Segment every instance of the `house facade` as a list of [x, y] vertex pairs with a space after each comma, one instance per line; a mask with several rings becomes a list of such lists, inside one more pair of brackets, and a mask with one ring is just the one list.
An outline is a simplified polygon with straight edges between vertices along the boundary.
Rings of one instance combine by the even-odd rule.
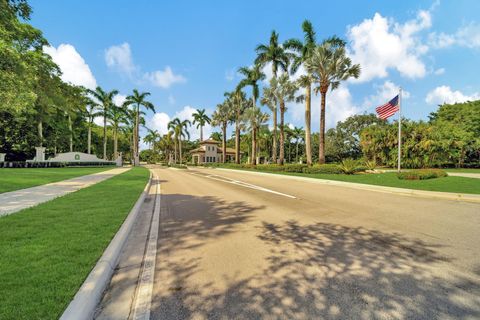
[[[199, 164], [206, 163], [210, 163], [223, 162], [223, 155], [221, 145], [221, 143], [212, 139], [208, 139], [200, 142], [200, 147], [195, 149], [190, 152], [192, 156], [192, 162]], [[226, 148], [226, 162], [234, 161], [235, 157], [235, 150], [232, 148]]]

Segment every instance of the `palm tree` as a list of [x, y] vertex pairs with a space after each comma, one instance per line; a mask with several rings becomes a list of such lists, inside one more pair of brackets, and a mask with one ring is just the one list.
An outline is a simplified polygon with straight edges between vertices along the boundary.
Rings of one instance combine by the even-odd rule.
[[299, 154], [299, 143], [302, 138], [304, 135], [304, 131], [302, 128], [298, 127], [294, 127], [292, 131], [292, 135], [295, 140], [296, 148], [296, 154], [295, 161], [298, 162], [299, 162], [298, 156]]
[[120, 127], [122, 123], [127, 123], [128, 121], [128, 115], [126, 111], [126, 108], [123, 106], [112, 105], [108, 111], [107, 114], [108, 119], [113, 130], [114, 150], [114, 158], [115, 160], [118, 156], [118, 132]]
[[212, 116], [212, 124], [215, 126], [220, 126], [222, 131], [222, 162], [225, 163], [226, 161], [226, 138], [227, 124], [231, 121], [232, 111], [230, 107], [227, 102], [222, 103], [218, 105]]
[[259, 87], [258, 82], [265, 79], [265, 74], [261, 70], [261, 66], [257, 64], [252, 67], [248, 68], [249, 67], [243, 67], [239, 68], [238, 72], [246, 77], [241, 80], [237, 87], [240, 89], [246, 86], [252, 86], [252, 102], [254, 107], [256, 106], [256, 102], [259, 95]]
[[[302, 29], [304, 34], [304, 41], [293, 39], [287, 40], [284, 45], [287, 49], [294, 50], [297, 54], [292, 62], [291, 69], [291, 73], [295, 74], [299, 68], [310, 56], [316, 45], [316, 35], [313, 26], [309, 20], [305, 20], [302, 25]], [[305, 88], [305, 95], [303, 100], [305, 101], [305, 131], [306, 159], [308, 165], [312, 165], [311, 135], [311, 91], [312, 79], [311, 75], [307, 73], [306, 75], [301, 76], [298, 82], [299, 86]]]
[[305, 66], [308, 72], [310, 72], [318, 86], [314, 89], [321, 94], [320, 119], [319, 146], [319, 164], [325, 163], [325, 120], [326, 94], [329, 88], [332, 90], [337, 89], [341, 82], [346, 80], [351, 77], [358, 78], [360, 74], [360, 65], [357, 64], [353, 65], [351, 60], [346, 54], [344, 46], [331, 40], [327, 40], [323, 44], [316, 47], [305, 62]]
[[134, 165], [139, 165], [139, 137], [140, 115], [140, 109], [142, 106], [149, 110], [155, 112], [154, 106], [150, 101], [146, 101], [146, 97], [150, 95], [149, 91], [140, 93], [135, 88], [132, 95], [127, 96], [126, 100], [124, 104], [126, 106], [133, 105], [135, 112], [135, 119], [134, 142]]
[[295, 94], [298, 88], [296, 84], [289, 80], [289, 76], [285, 73], [276, 80], [272, 78], [272, 87], [277, 87], [276, 94], [277, 98], [279, 102], [280, 108], [280, 147], [279, 164], [283, 165], [285, 158], [285, 135], [284, 128], [285, 130], [284, 121], [284, 117], [286, 110], [286, 103], [290, 102], [295, 100]]
[[154, 130], [147, 128], [147, 136], [146, 134], [143, 140], [144, 140], [144, 142], [150, 145], [150, 149], [154, 152], [155, 152], [155, 144], [160, 136], [159, 132], [156, 130]]
[[238, 165], [240, 162], [240, 132], [242, 124], [242, 119], [244, 111], [248, 108], [251, 103], [247, 100], [244, 92], [237, 86], [237, 88], [235, 91], [228, 93], [223, 94], [227, 98], [225, 102], [228, 106], [231, 111], [233, 120], [235, 123], [235, 155], [235, 161]]
[[103, 122], [103, 159], [106, 160], [107, 156], [106, 157], [107, 149], [107, 124], [108, 110], [114, 105], [113, 101], [113, 97], [118, 94], [118, 90], [113, 90], [109, 92], [104, 91], [101, 87], [97, 86], [95, 90], [86, 89], [97, 101], [98, 105], [102, 108]]
[[277, 97], [277, 86], [276, 88], [277, 81], [270, 81], [270, 87], [263, 87], [263, 93], [261, 101], [262, 104], [267, 106], [271, 110], [273, 118], [273, 136], [272, 155], [272, 159], [275, 164], [277, 161], [277, 106], [278, 102]]
[[210, 124], [211, 120], [205, 112], [205, 109], [197, 109], [195, 113], [192, 114], [193, 118], [193, 124], [197, 124], [196, 128], [199, 129], [200, 129], [200, 141], [203, 141], [203, 128], [206, 124]]
[[247, 109], [244, 114], [244, 123], [251, 131], [252, 146], [251, 151], [251, 164], [256, 166], [257, 137], [257, 133], [260, 126], [267, 122], [269, 118], [268, 114], [264, 113], [257, 107], [254, 106]]
[[87, 153], [91, 155], [91, 137], [93, 124], [96, 117], [101, 116], [101, 112], [99, 112], [99, 106], [96, 102], [91, 99], [87, 97], [85, 99], [86, 107], [85, 111], [85, 115], [87, 119]]
[[[179, 156], [179, 160], [181, 164], [182, 162], [182, 138], [187, 137], [188, 140], [190, 137], [190, 135], [187, 129], [190, 124], [191, 126], [191, 122], [188, 120], [184, 120], [182, 121], [178, 118], [176, 118], [169, 122], [168, 127], [169, 129], [173, 130], [175, 136], [176, 146], [178, 143]], [[176, 153], [175, 155], [175, 164], [177, 160], [176, 157]]]

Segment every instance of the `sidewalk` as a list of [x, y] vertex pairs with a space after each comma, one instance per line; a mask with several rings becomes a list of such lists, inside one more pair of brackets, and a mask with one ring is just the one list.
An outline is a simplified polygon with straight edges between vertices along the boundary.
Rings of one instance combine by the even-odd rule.
[[29, 207], [35, 206], [39, 204], [92, 185], [110, 178], [114, 176], [128, 171], [131, 168], [118, 168], [97, 173], [74, 178], [66, 180], [34, 187], [4, 193], [0, 194], [0, 217], [11, 214]]

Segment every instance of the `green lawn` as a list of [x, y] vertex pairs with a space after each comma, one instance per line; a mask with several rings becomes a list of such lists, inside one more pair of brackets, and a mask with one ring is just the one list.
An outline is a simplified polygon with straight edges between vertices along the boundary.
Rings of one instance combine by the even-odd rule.
[[141, 193], [148, 181], [149, 173], [147, 169], [138, 167], [97, 184], [35, 207], [8, 216], [0, 217], [0, 319], [57, 319], [69, 303], [119, 228]]
[[350, 182], [367, 184], [403, 188], [421, 190], [459, 193], [480, 194], [480, 179], [460, 177], [448, 177], [425, 180], [401, 180], [397, 178], [396, 173], [370, 174], [357, 174], [353, 175], [333, 174], [311, 174], [297, 173], [271, 172], [277, 174], [299, 176], [319, 179], [323, 179]]
[[449, 172], [453, 172], [470, 173], [480, 173], [480, 168], [452, 168], [448, 169], [444, 169], [445, 171]]
[[0, 169], [0, 193], [12, 191], [59, 181], [60, 181], [76, 177], [112, 169], [112, 167], [83, 167], [79, 168], [4, 168]]

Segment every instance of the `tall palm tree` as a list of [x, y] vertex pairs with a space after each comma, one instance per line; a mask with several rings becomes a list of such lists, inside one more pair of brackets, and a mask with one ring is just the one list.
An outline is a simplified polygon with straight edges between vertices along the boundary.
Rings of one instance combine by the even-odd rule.
[[278, 103], [277, 94], [277, 86], [276, 88], [277, 81], [270, 81], [270, 86], [264, 87], [263, 90], [263, 94], [261, 99], [261, 103], [266, 106], [271, 110], [273, 119], [273, 134], [272, 155], [272, 159], [275, 164], [277, 161], [277, 126], [278, 128], [277, 119], [277, 107]]
[[240, 162], [240, 134], [242, 123], [242, 119], [244, 111], [248, 108], [251, 103], [247, 100], [244, 92], [237, 86], [236, 90], [232, 92], [228, 92], [223, 95], [227, 98], [225, 102], [228, 106], [232, 114], [232, 118], [235, 123], [235, 134], [234, 132], [235, 140], [235, 161], [238, 165]]
[[86, 108], [85, 111], [85, 115], [87, 122], [87, 153], [91, 155], [91, 144], [92, 128], [94, 123], [94, 119], [99, 116], [101, 116], [101, 112], [99, 112], [99, 106], [94, 100], [87, 97], [85, 97]]
[[143, 139], [145, 143], [149, 144], [150, 148], [154, 153], [155, 151], [155, 145], [157, 141], [157, 140], [160, 136], [159, 132], [156, 130], [154, 130], [147, 128], [147, 133]]
[[197, 109], [195, 113], [192, 114], [193, 118], [193, 124], [197, 124], [196, 128], [199, 129], [200, 129], [200, 141], [203, 141], [203, 128], [206, 124], [210, 124], [211, 120], [205, 112], [205, 109]]
[[292, 131], [292, 135], [295, 140], [296, 150], [296, 154], [295, 161], [298, 162], [299, 162], [298, 155], [299, 157], [299, 143], [304, 135], [304, 130], [300, 127], [294, 127]]
[[321, 94], [320, 117], [319, 148], [319, 164], [325, 163], [325, 122], [326, 94], [329, 89], [334, 90], [340, 85], [341, 81], [344, 81], [351, 77], [358, 78], [360, 74], [360, 65], [357, 64], [353, 65], [351, 60], [347, 55], [343, 45], [338, 45], [332, 41], [327, 41], [316, 47], [312, 52], [310, 57], [305, 61], [306, 70], [311, 73], [318, 86], [314, 89]]
[[107, 124], [108, 110], [114, 105], [113, 101], [113, 97], [118, 94], [118, 90], [113, 90], [109, 92], [104, 91], [101, 87], [97, 86], [95, 90], [86, 89], [97, 101], [98, 105], [102, 108], [103, 124], [103, 159], [106, 160], [107, 158], [106, 154], [107, 152]]
[[[182, 157], [182, 138], [187, 137], [188, 140], [190, 136], [190, 135], [187, 129], [191, 124], [192, 123], [188, 120], [184, 120], [182, 121], [178, 118], [176, 118], [169, 122], [168, 127], [169, 129], [173, 130], [175, 136], [175, 140], [178, 146], [179, 160], [181, 164], [183, 160]], [[175, 163], [177, 159], [175, 157]]]
[[139, 165], [139, 138], [140, 116], [140, 109], [142, 106], [148, 110], [155, 112], [155, 108], [153, 104], [145, 99], [151, 94], [148, 92], [144, 92], [140, 93], [135, 88], [132, 95], [127, 96], [126, 100], [124, 104], [126, 106], [133, 105], [135, 112], [135, 119], [134, 142], [134, 165]]
[[[302, 29], [304, 34], [304, 41], [293, 39], [287, 40], [284, 44], [285, 48], [290, 49], [297, 53], [292, 62], [291, 69], [291, 73], [295, 74], [299, 68], [310, 56], [316, 45], [316, 35], [312, 24], [309, 20], [305, 20], [302, 25]], [[312, 165], [311, 135], [311, 93], [312, 79], [311, 75], [308, 73], [300, 77], [298, 84], [305, 89], [304, 102], [305, 100], [305, 131], [306, 159], [308, 165]]]
[[128, 121], [128, 115], [124, 106], [118, 106], [114, 104], [110, 108], [107, 113], [107, 117], [113, 130], [114, 150], [114, 158], [115, 160], [118, 156], [118, 134], [121, 124], [129, 122]]
[[244, 114], [244, 121], [246, 126], [250, 129], [251, 133], [252, 144], [251, 153], [251, 159], [250, 163], [253, 165], [256, 165], [257, 137], [257, 133], [260, 126], [267, 122], [269, 118], [268, 114], [262, 112], [260, 108], [254, 106], [247, 109]]
[[216, 126], [220, 126], [222, 131], [222, 162], [225, 163], [226, 161], [226, 138], [227, 124], [231, 121], [232, 115], [232, 111], [228, 103], [224, 101], [224, 103], [218, 105], [212, 116], [212, 125]]
[[285, 73], [276, 80], [272, 78], [272, 86], [277, 88], [276, 92], [277, 98], [279, 102], [280, 108], [280, 147], [279, 164], [283, 165], [285, 158], [285, 134], [284, 117], [286, 110], [286, 103], [290, 102], [295, 100], [295, 94], [298, 88], [295, 82], [290, 81], [289, 77], [287, 73]]

